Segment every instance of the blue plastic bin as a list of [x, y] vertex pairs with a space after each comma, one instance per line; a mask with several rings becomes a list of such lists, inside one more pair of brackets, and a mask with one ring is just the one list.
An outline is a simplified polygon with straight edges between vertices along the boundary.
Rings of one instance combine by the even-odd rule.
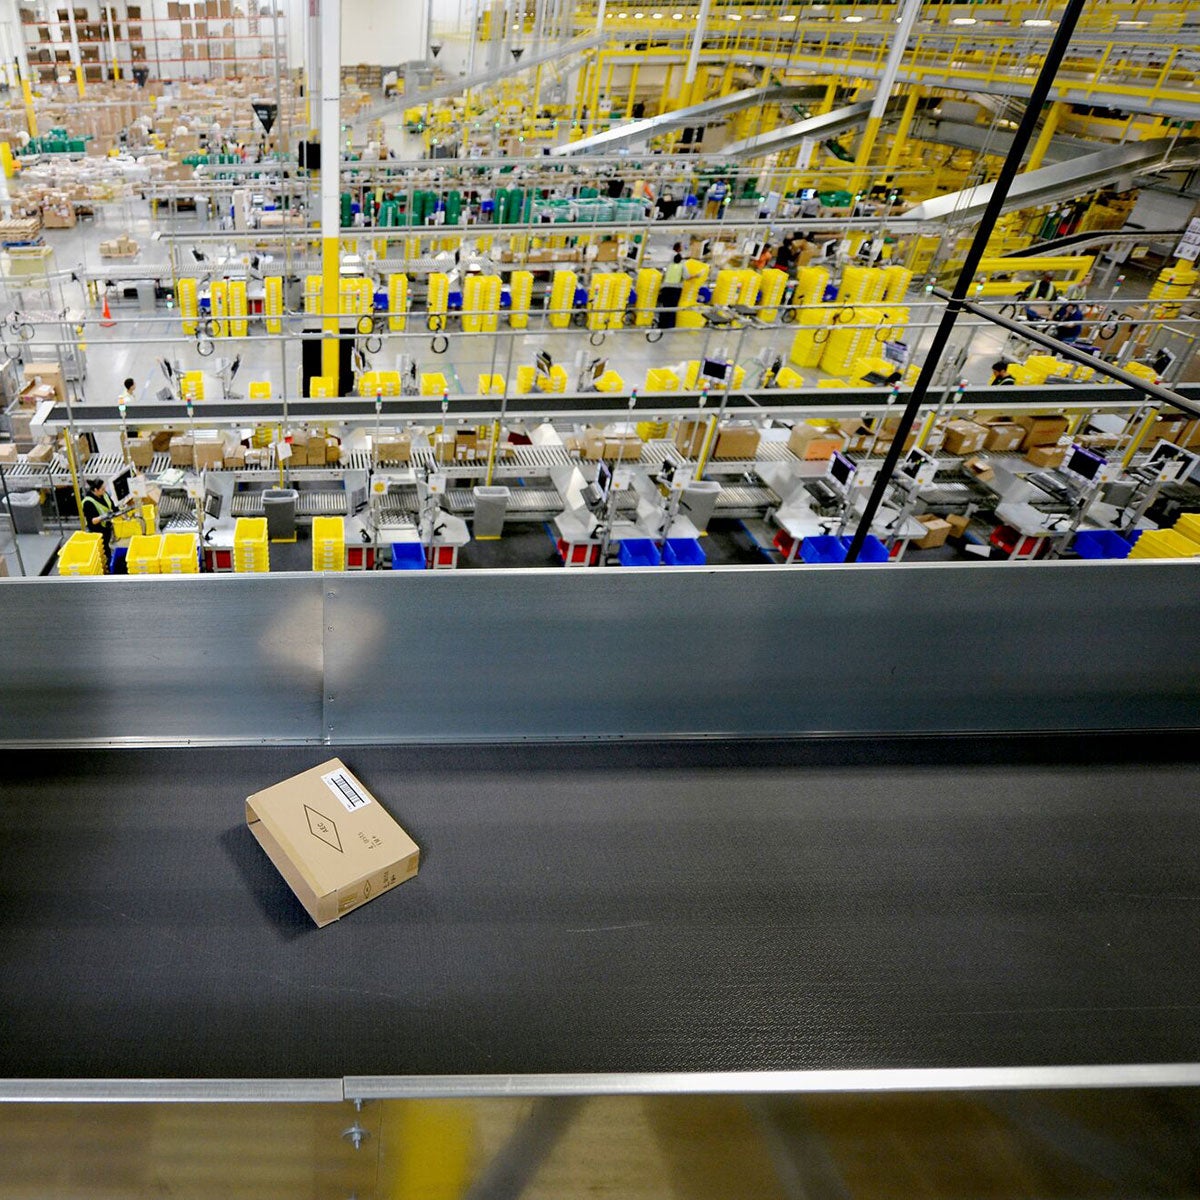
[[[804, 538], [800, 550], [800, 557], [806, 563], [813, 565], [835, 564], [844, 562], [852, 539], [848, 537], [839, 537], [831, 535], [817, 535]], [[864, 542], [857, 561], [861, 563], [884, 563], [890, 560], [887, 549], [879, 539], [869, 535]]]
[[653, 541], [639, 538], [622, 540], [619, 546], [618, 557], [621, 566], [630, 567], [659, 566], [662, 559]]
[[675, 566], [706, 565], [706, 556], [698, 540], [689, 538], [668, 538], [665, 542], [662, 554], [662, 560], [665, 565]]
[[426, 570], [425, 550], [423, 544], [419, 542], [398, 542], [392, 544], [392, 570]]
[[110, 557], [109, 568], [109, 575], [124, 575], [128, 574], [127, 565], [128, 546], [120, 546], [113, 549]]
[[1097, 560], [1106, 559], [1124, 559], [1129, 555], [1132, 545], [1124, 538], [1112, 530], [1088, 530], [1077, 533], [1072, 548], [1080, 558]]

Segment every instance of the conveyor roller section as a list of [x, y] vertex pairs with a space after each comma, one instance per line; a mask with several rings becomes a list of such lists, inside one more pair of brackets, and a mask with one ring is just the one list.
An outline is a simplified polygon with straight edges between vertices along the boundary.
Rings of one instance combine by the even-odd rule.
[[[511, 489], [506, 510], [508, 519], [547, 519], [563, 510], [563, 502], [558, 490], [522, 487]], [[471, 514], [474, 510], [474, 495], [471, 489], [448, 489], [445, 506], [448, 511], [460, 515]]]
[[[347, 493], [341, 490], [316, 491], [302, 490], [297, 497], [296, 514], [300, 517], [329, 516], [345, 515], [348, 510]], [[245, 517], [262, 516], [264, 512], [262, 493], [247, 491], [233, 494], [230, 513], [234, 517]]]
[[722, 486], [716, 501], [716, 509], [723, 516], [750, 516], [760, 514], [769, 508], [780, 506], [780, 498], [772, 489], [764, 486], [742, 485]]
[[378, 508], [379, 514], [385, 518], [391, 518], [412, 516], [419, 512], [420, 503], [416, 487], [405, 487], [398, 490], [389, 491], [387, 495], [380, 500]]

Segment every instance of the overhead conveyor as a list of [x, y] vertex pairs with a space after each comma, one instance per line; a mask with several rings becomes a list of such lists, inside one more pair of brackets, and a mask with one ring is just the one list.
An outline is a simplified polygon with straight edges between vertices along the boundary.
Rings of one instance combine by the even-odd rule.
[[[871, 109], [871, 103], [864, 101], [815, 116], [725, 146], [720, 153], [722, 157], [731, 159], [756, 158], [787, 150], [806, 140], [825, 139], [857, 127], [865, 121]], [[898, 97], [889, 102], [888, 113], [900, 110], [904, 104], [904, 98]]]
[[531, 53], [522, 55], [520, 59], [471, 76], [455, 79], [424, 90], [399, 97], [398, 102], [387, 106], [406, 109], [457, 96], [474, 89], [485, 87], [549, 62], [562, 62], [599, 46], [607, 40], [603, 34], [590, 34], [565, 42], [557, 41]]
[[594, 135], [551, 149], [551, 155], [569, 157], [643, 141], [652, 136], [676, 129], [712, 122], [748, 108], [802, 100], [811, 96], [811, 88], [799, 86], [770, 86], [772, 87], [746, 89], [652, 117], [630, 122]]
[[[1105, 185], [1131, 186], [1136, 177], [1200, 165], [1200, 139], [1159, 138], [1106, 148], [1094, 153], [1018, 175], [1003, 204], [1004, 213], [1075, 197]], [[995, 186], [989, 183], [927, 200], [892, 219], [898, 229], [908, 222], [954, 219], [969, 223], [983, 215]]]

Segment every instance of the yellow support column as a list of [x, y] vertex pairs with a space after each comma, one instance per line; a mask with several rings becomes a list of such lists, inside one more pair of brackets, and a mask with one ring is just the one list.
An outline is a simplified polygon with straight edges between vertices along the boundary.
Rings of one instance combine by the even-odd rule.
[[33, 103], [32, 90], [27, 76], [22, 73], [21, 80], [22, 93], [28, 129], [31, 138], [38, 136], [38, 125]]
[[848, 189], [853, 197], [862, 189], [867, 179], [869, 162], [882, 122], [881, 118], [869, 117], [863, 130], [855, 156], [854, 169]]
[[908, 92], [898, 127], [893, 137], [884, 168], [884, 174], [889, 173], [895, 169], [901, 149], [907, 139], [920, 95], [920, 89], [914, 86]]
[[631, 68], [625, 112], [626, 119], [632, 118], [634, 106], [636, 102], [636, 96], [637, 86], [640, 68], [640, 60], [635, 60]]
[[1044, 119], [1042, 128], [1024, 170], [1031, 171], [1039, 168], [1050, 145], [1066, 106], [1062, 101], [1056, 101], [1050, 107]]

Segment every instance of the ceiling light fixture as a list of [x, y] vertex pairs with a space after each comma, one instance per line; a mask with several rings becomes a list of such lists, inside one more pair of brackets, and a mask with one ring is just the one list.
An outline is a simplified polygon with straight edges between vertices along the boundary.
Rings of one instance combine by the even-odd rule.
[[1049, 27], [1054, 23], [1050, 20], [1044, 19], [1027, 19], [1022, 23], [1026, 26], [1033, 27]]

